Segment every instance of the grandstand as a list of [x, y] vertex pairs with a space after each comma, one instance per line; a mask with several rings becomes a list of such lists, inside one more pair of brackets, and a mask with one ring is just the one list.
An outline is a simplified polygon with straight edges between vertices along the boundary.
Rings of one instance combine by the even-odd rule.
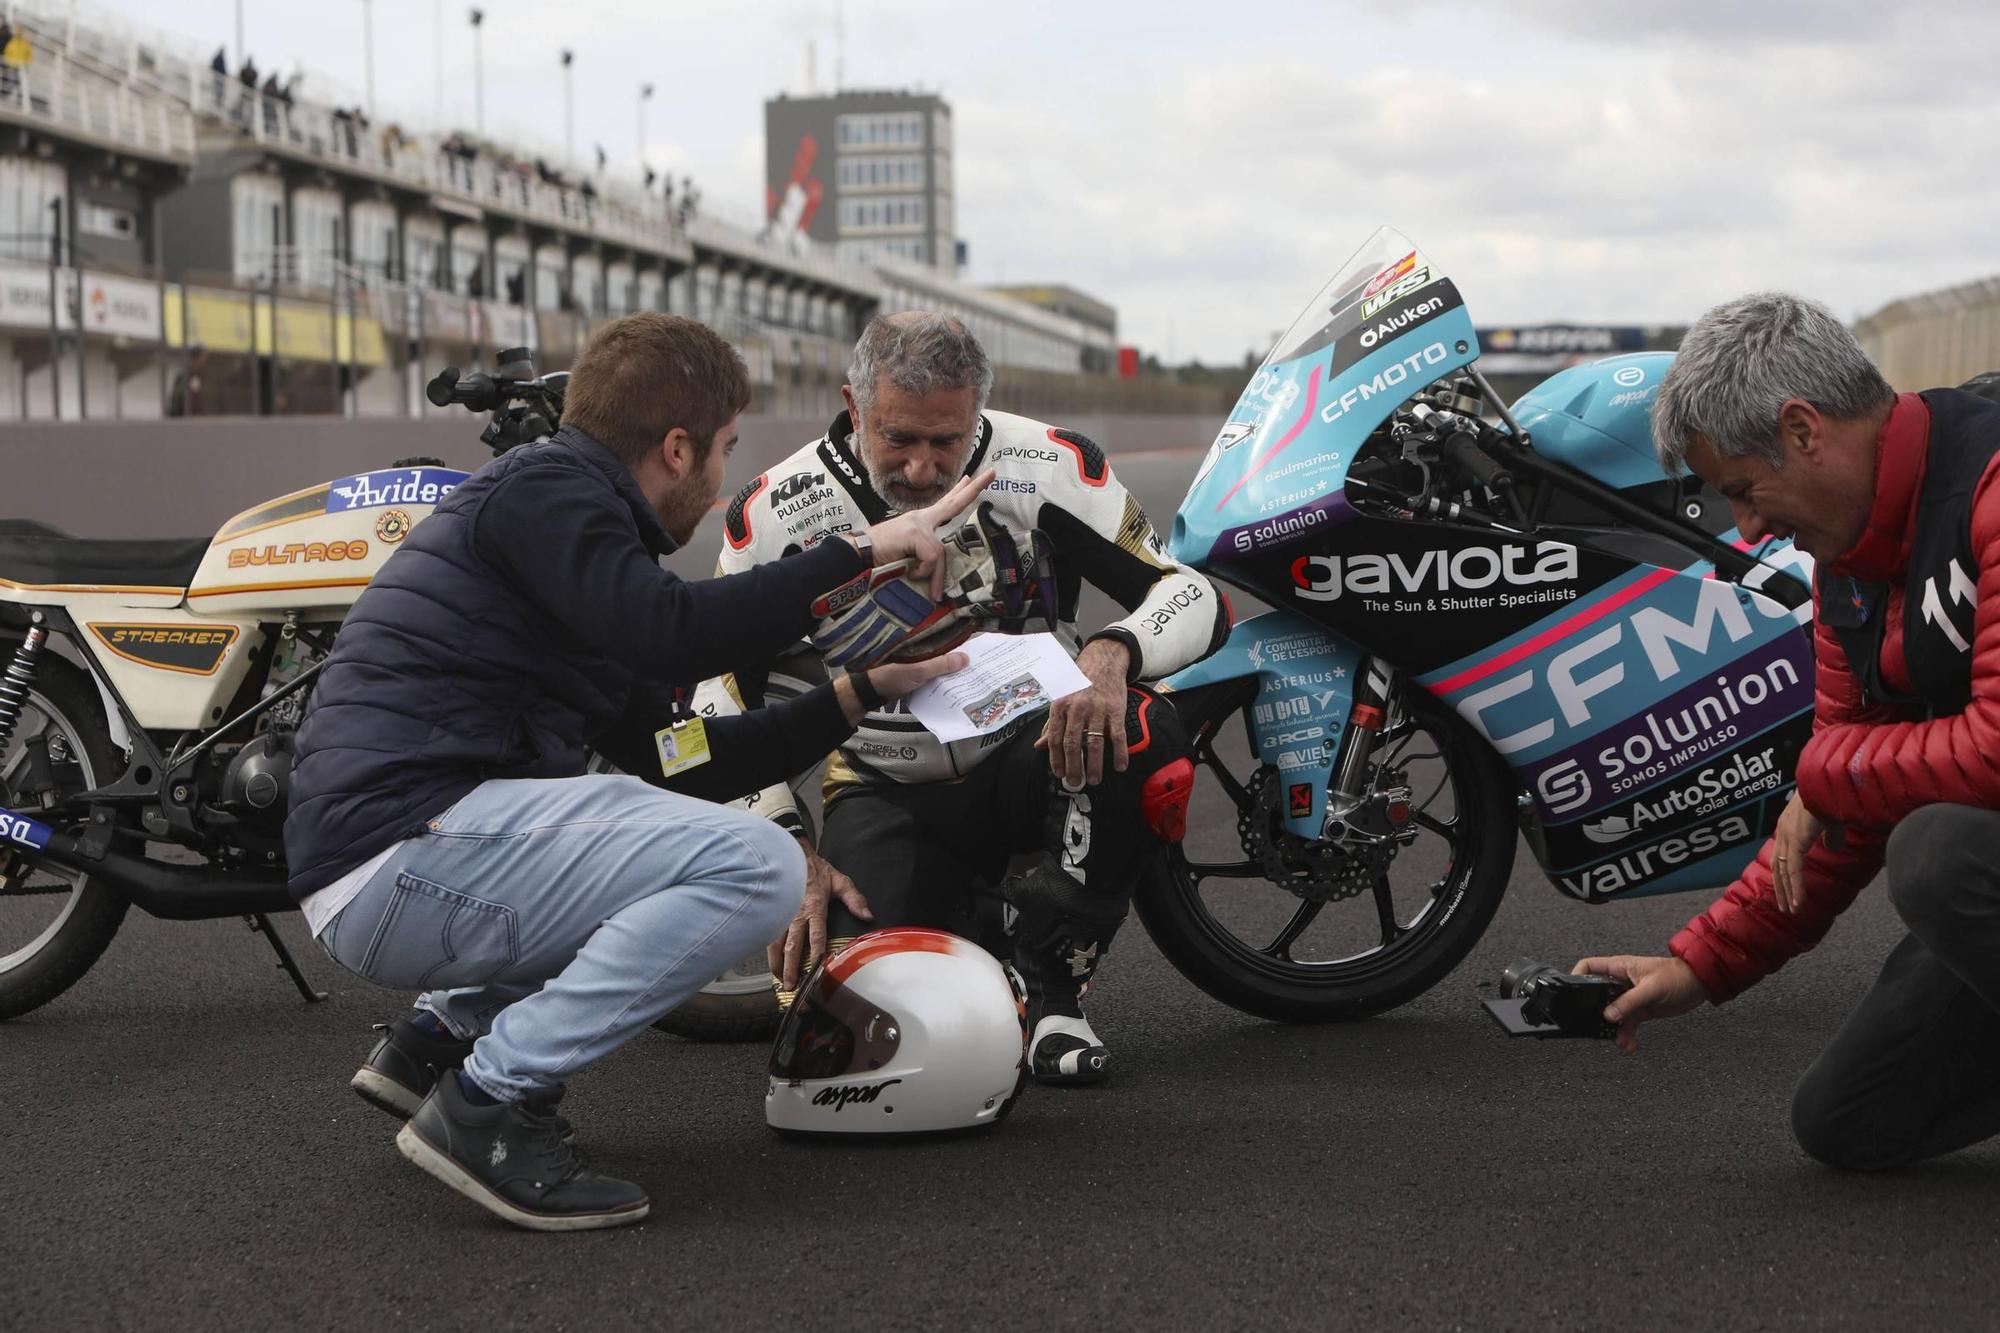
[[567, 367], [596, 323], [636, 309], [665, 309], [713, 324], [743, 349], [765, 410], [809, 415], [831, 409], [853, 335], [876, 309], [922, 305], [958, 313], [981, 334], [1003, 371], [1032, 372], [1045, 397], [1061, 398], [1068, 379], [1093, 406], [1122, 396], [1079, 372], [1104, 364], [1103, 330], [910, 263], [858, 260], [798, 235], [735, 222], [688, 198], [643, 191], [636, 180], [555, 170], [526, 147], [432, 127], [370, 123], [350, 109], [247, 87], [165, 37], [131, 32], [87, 7], [43, 1], [10, 7], [34, 47], [33, 61], [0, 86], [0, 419], [287, 413], [400, 416], [430, 413], [421, 384], [442, 363], [484, 364], [497, 346], [529, 344], [545, 370]]

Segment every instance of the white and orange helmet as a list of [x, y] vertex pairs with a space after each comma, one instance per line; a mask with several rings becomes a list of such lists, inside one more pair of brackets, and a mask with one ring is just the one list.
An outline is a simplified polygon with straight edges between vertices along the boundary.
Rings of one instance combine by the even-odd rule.
[[780, 1026], [772, 1052], [765, 1114], [771, 1127], [790, 1133], [902, 1133], [956, 1130], [991, 1125], [1003, 1117], [1025, 1081], [1027, 1028], [1024, 990], [1015, 975], [973, 942], [936, 929], [897, 928], [866, 933], [812, 969]]

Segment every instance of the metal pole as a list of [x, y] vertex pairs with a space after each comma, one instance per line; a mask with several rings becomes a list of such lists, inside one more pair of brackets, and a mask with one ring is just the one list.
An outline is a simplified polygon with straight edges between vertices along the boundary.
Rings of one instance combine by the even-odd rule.
[[471, 8], [470, 21], [473, 31], [475, 87], [475, 126], [477, 135], [483, 139], [484, 133], [483, 53], [482, 30], [484, 14], [479, 8]]
[[167, 288], [164, 270], [164, 242], [160, 207], [156, 201], [151, 207], [153, 230], [153, 252], [160, 306], [157, 359], [159, 371], [160, 403], [160, 416], [167, 416], [170, 409], [170, 378], [167, 364], [169, 349], [166, 320]]
[[342, 383], [342, 373], [345, 364], [342, 354], [340, 339], [341, 300], [345, 284], [345, 278], [337, 274], [330, 298], [330, 361], [329, 365], [331, 385], [330, 404], [332, 414], [344, 416], [349, 415], [346, 409], [345, 394]]
[[372, 32], [372, 0], [362, 0], [364, 24], [364, 48], [367, 107], [370, 118], [375, 118], [377, 111], [375, 97], [374, 70], [374, 54]]
[[78, 420], [88, 420], [88, 392], [87, 387], [88, 371], [87, 342], [83, 319], [84, 310], [83, 275], [80, 263], [73, 254], [72, 271], [75, 289], [77, 318], [73, 340], [78, 368]]
[[188, 335], [189, 311], [189, 296], [187, 286], [184, 281], [179, 284], [180, 290], [180, 348], [183, 374], [186, 378], [189, 398], [183, 408], [183, 415], [191, 415], [193, 387], [192, 380], [192, 360], [191, 341]]
[[434, 95], [433, 126], [437, 131], [442, 132], [444, 120], [443, 107], [444, 76], [443, 71], [443, 8], [444, 0], [434, 0]]
[[573, 51], [564, 48], [561, 52], [561, 64], [563, 68], [565, 107], [566, 163], [574, 171], [576, 164], [573, 115], [573, 77], [572, 73]]
[[637, 124], [637, 139], [640, 174], [644, 179], [647, 130], [646, 109], [654, 91], [654, 84], [642, 84], [639, 90]]
[[244, 62], [245, 56], [244, 23], [244, 9], [243, 0], [236, 0], [235, 7], [235, 66], [240, 70]]
[[49, 273], [50, 312], [49, 323], [50, 369], [53, 419], [60, 421], [62, 417], [60, 376], [61, 352], [58, 330], [59, 267], [52, 263]]

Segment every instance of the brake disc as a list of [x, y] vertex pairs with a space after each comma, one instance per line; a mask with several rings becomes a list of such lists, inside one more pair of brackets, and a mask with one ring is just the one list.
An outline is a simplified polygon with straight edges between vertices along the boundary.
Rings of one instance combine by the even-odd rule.
[[[1280, 786], [1276, 769], [1265, 765], [1252, 775], [1247, 785], [1251, 799], [1248, 809], [1241, 811], [1236, 825], [1245, 854], [1255, 860], [1269, 881], [1305, 900], [1324, 903], [1348, 899], [1369, 888], [1384, 873], [1407, 838], [1398, 834], [1366, 841], [1343, 842], [1303, 838], [1282, 829], [1279, 807]], [[1385, 800], [1387, 795], [1377, 795], [1371, 801]]]

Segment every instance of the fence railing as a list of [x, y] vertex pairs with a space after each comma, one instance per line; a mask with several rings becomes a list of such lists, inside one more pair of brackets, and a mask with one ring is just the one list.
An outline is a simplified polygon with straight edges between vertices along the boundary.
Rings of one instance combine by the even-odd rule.
[[0, 116], [78, 134], [135, 152], [191, 164], [194, 158], [196, 138], [192, 115], [186, 105], [121, 84], [69, 60], [59, 52], [42, 51], [23, 67], [0, 67]]
[[2000, 368], [2000, 275], [1899, 300], [1858, 321], [1853, 332], [1891, 384], [1903, 391], [1958, 384], [1975, 375]]

